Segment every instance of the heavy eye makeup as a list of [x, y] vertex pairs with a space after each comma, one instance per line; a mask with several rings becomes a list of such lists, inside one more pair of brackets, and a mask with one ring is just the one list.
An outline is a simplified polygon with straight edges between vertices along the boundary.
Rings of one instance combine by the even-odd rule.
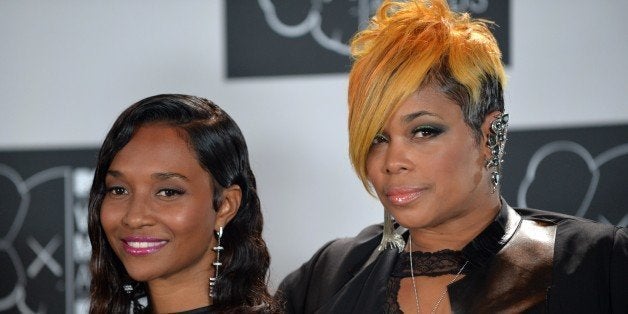
[[411, 137], [416, 138], [425, 139], [437, 137], [446, 131], [446, 127], [440, 125], [426, 124], [424, 125], [422, 124], [411, 129]]
[[[415, 139], [424, 140], [436, 137], [447, 131], [447, 127], [439, 124], [421, 124], [415, 127], [409, 128], [409, 132], [408, 137], [411, 139]], [[373, 149], [379, 145], [390, 141], [389, 135], [382, 132], [375, 135], [371, 143], [371, 149]]]

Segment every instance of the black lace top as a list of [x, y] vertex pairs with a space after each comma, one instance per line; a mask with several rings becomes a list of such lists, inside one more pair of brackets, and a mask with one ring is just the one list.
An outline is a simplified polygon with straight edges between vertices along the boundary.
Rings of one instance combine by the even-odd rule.
[[[509, 221], [506, 202], [502, 200], [502, 208], [496, 217], [494, 221], [460, 251], [445, 250], [432, 253], [413, 252], [413, 263], [415, 276], [437, 276], [445, 274], [456, 274], [467, 260], [468, 262], [462, 273], [468, 275], [486, 267], [494, 256], [505, 244], [512, 235], [520, 222], [520, 220]], [[409, 256], [408, 252], [401, 252], [399, 256], [389, 278], [387, 286], [387, 299], [384, 307], [386, 313], [401, 313], [397, 299], [401, 278], [410, 277]], [[467, 278], [463, 278], [448, 287], [460, 286]], [[409, 233], [405, 232], [404, 237], [407, 241]]]
[[[412, 253], [412, 264], [414, 271], [414, 276], [425, 276], [434, 277], [446, 274], [457, 274], [465, 263], [466, 259], [461, 251], [454, 251], [449, 249], [431, 253], [416, 251]], [[397, 297], [400, 286], [401, 279], [411, 277], [410, 266], [410, 254], [407, 252], [401, 252], [394, 266], [387, 284], [387, 297], [384, 309], [386, 313], [402, 313], [398, 304]]]

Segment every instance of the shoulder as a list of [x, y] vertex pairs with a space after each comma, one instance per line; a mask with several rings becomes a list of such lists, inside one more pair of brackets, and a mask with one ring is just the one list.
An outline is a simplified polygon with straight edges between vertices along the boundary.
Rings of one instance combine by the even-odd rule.
[[356, 266], [361, 266], [360, 263], [365, 261], [370, 255], [380, 242], [383, 228], [381, 224], [375, 224], [367, 227], [361, 231], [354, 237], [339, 238], [331, 241], [322, 246], [301, 268], [318, 269], [322, 272], [326, 273], [338, 271], [340, 268], [344, 271], [350, 270]]
[[299, 313], [311, 311], [331, 297], [336, 292], [349, 281], [368, 259], [381, 240], [382, 224], [369, 226], [361, 231], [355, 237], [341, 238], [330, 241], [324, 245], [306, 262], [299, 268], [288, 275], [280, 284], [277, 296], [283, 304], [287, 313]]
[[321, 255], [328, 256], [332, 258], [338, 258], [342, 259], [356, 255], [361, 256], [363, 252], [371, 252], [378, 245], [381, 238], [383, 229], [382, 224], [376, 224], [367, 227], [360, 231], [355, 237], [339, 238], [330, 242], [318, 251]]
[[597, 224], [594, 221], [584, 218], [555, 212], [536, 209], [526, 208], [514, 208], [517, 213], [524, 219], [541, 220], [558, 224], [559, 223], [567, 222], [584, 223], [592, 223]]
[[541, 210], [525, 208], [515, 208], [515, 210], [523, 219], [532, 220], [553, 224], [557, 226], [557, 242], [569, 242], [578, 241], [580, 245], [587, 243], [593, 245], [609, 245], [617, 241], [626, 241], [626, 236], [627, 232], [626, 228], [601, 223], [581, 217]]
[[516, 209], [523, 219], [533, 220], [557, 225], [555, 245], [555, 251], [558, 258], [579, 258], [585, 255], [592, 256], [610, 256], [619, 251], [620, 254], [628, 248], [628, 232], [626, 228], [601, 223], [579, 217], [563, 214], [533, 209], [521, 208]]
[[625, 284], [628, 280], [628, 229], [568, 215], [532, 209], [514, 209], [525, 219], [534, 220], [556, 225], [556, 235], [554, 247], [553, 278], [552, 294], [554, 299], [553, 303], [560, 308], [575, 308], [586, 309], [589, 304], [586, 300], [597, 300], [596, 306], [601, 306], [606, 311], [628, 308], [628, 301], [625, 297], [628, 293], [628, 288]]

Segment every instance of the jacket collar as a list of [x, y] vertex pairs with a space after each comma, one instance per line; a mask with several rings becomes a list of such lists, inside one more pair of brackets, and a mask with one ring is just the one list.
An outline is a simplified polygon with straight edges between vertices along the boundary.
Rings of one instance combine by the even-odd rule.
[[512, 207], [509, 206], [503, 198], [501, 199], [502, 206], [501, 209], [493, 222], [488, 226], [481, 233], [462, 249], [463, 254], [470, 263], [467, 267], [465, 273], [471, 272], [475, 269], [482, 269], [486, 267], [497, 253], [508, 243], [521, 223], [521, 218]]
[[[352, 278], [329, 301], [316, 311], [316, 313], [381, 313], [386, 296], [389, 277], [399, 255], [396, 249], [388, 249], [378, 253], [377, 259], [368, 259], [365, 265], [356, 265], [349, 273], [355, 272]], [[475, 269], [485, 269], [497, 253], [508, 243], [521, 223], [521, 217], [502, 198], [502, 206], [500, 211], [493, 222], [468, 244], [463, 248], [462, 252], [469, 261], [469, 265], [465, 269], [465, 274]], [[375, 251], [381, 239], [381, 232], [376, 236], [363, 241], [360, 245]], [[403, 238], [407, 238], [409, 232], [405, 231]]]

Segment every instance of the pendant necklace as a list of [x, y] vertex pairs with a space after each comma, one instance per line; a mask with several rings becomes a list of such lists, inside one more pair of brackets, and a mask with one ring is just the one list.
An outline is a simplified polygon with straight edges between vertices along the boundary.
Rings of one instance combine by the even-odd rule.
[[[409, 249], [410, 269], [413, 288], [417, 312], [419, 314], [420, 312], [418, 292], [417, 291], [415, 280], [413, 264], [412, 249], [412, 238], [410, 234], [409, 239]], [[460, 269], [455, 276], [447, 285], [437, 301], [432, 308], [431, 314], [434, 314], [447, 293], [447, 286], [448, 286], [457, 280], [468, 263], [468, 259]]]

